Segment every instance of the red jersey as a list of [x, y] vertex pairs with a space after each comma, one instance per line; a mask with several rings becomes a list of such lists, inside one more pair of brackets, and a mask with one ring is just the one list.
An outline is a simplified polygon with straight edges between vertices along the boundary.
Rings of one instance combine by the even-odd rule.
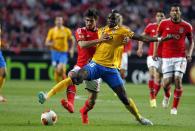
[[[82, 48], [77, 44], [78, 55], [77, 59], [77, 63], [76, 65], [82, 68], [84, 66], [90, 61], [93, 56], [94, 52], [95, 54], [95, 48], [96, 50], [95, 46], [93, 47], [86, 48]], [[88, 41], [98, 39], [98, 30], [96, 29], [93, 31], [85, 29], [87, 28], [85, 27], [81, 28], [79, 28], [76, 30], [75, 37], [76, 35], [76, 39], [77, 43], [79, 41]]]
[[[156, 36], [157, 35], [157, 31], [158, 25], [157, 23], [149, 23], [146, 27], [144, 31], [146, 35], [148, 35], [152, 37]], [[150, 42], [148, 53], [149, 56], [152, 56], [153, 55], [154, 43], [152, 42]], [[162, 57], [162, 45], [160, 44], [159, 43], [158, 50], [157, 52], [159, 57]]]
[[165, 58], [179, 57], [183, 57], [187, 56], [185, 54], [186, 47], [185, 42], [186, 35], [187, 36], [192, 33], [192, 26], [187, 22], [183, 20], [181, 22], [177, 23], [172, 22], [171, 18], [164, 20], [160, 23], [158, 30], [158, 34], [163, 37], [165, 37], [169, 34], [170, 34], [174, 35], [176, 39], [172, 39], [161, 43], [163, 47], [162, 52], [162, 57]]

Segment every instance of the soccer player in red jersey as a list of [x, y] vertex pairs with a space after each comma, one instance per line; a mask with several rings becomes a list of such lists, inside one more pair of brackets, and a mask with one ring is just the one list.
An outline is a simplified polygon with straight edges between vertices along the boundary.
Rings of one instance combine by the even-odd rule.
[[[153, 52], [154, 46], [155, 45], [154, 42], [151, 42], [149, 46], [147, 61], [147, 65], [149, 70], [150, 77], [148, 83], [148, 87], [150, 91], [150, 106], [154, 108], [157, 106], [156, 103], [156, 96], [159, 91], [161, 84], [161, 67], [162, 61], [161, 63], [162, 46], [159, 46], [157, 53], [158, 53], [158, 57], [160, 57], [156, 61], [152, 59]], [[153, 37], [157, 35], [157, 30], [159, 23], [160, 25], [161, 20], [165, 19], [165, 15], [162, 10], [158, 10], [155, 17], [156, 21], [155, 23], [149, 23], [146, 27], [143, 33], [145, 35], [147, 35]], [[143, 42], [139, 41], [137, 53], [137, 55], [141, 57], [143, 53], [143, 46], [142, 48]]]
[[[161, 43], [159, 44], [162, 44], [162, 66], [163, 80], [163, 84], [165, 95], [162, 103], [163, 107], [168, 107], [170, 96], [169, 90], [169, 86], [172, 82], [173, 81], [175, 85], [174, 96], [172, 107], [170, 114], [176, 115], [177, 113], [177, 108], [183, 91], [182, 84], [182, 79], [183, 75], [186, 71], [187, 61], [190, 62], [192, 58], [192, 54], [194, 46], [193, 36], [192, 29], [193, 31], [191, 24], [185, 21], [181, 18], [181, 13], [180, 6], [176, 4], [175, 4], [171, 6], [170, 13], [170, 18], [163, 20], [160, 24], [158, 28], [158, 36], [167, 36], [165, 35], [170, 34], [175, 38]], [[187, 38], [190, 44], [189, 48], [186, 54], [186, 44], [185, 39]], [[157, 55], [155, 52], [154, 57], [154, 59]]]
[[[77, 29], [75, 34], [77, 42], [78, 55], [77, 62], [73, 69], [69, 72], [69, 76], [72, 77], [84, 66], [90, 61], [93, 56], [93, 55], [95, 52], [96, 46], [88, 47], [88, 45], [90, 42], [98, 39], [98, 30], [96, 26], [97, 20], [98, 14], [97, 16], [97, 11], [94, 9], [89, 9], [85, 14], [85, 19], [84, 17], [85, 23], [85, 27], [79, 28]], [[81, 115], [83, 124], [88, 124], [88, 111], [92, 109], [94, 107], [97, 96], [98, 91], [99, 93], [100, 83], [100, 79], [96, 79], [98, 80], [86, 81], [85, 82], [86, 86], [86, 90], [89, 92], [89, 96], [84, 105], [80, 110]], [[70, 113], [73, 113], [74, 111], [74, 102], [76, 90], [76, 86], [74, 85], [69, 85], [67, 89], [67, 100], [63, 99], [61, 101], [62, 106], [67, 109]]]

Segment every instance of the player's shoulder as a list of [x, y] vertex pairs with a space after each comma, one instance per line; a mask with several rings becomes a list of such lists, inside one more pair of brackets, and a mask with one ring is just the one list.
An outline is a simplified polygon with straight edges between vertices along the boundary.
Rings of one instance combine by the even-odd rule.
[[122, 31], [126, 31], [127, 32], [131, 31], [131, 30], [128, 26], [122, 25], [119, 27]]
[[188, 22], [184, 20], [180, 21], [183, 23], [181, 24], [185, 24], [184, 25], [189, 27], [192, 28], [192, 25]]
[[80, 27], [76, 29], [76, 33], [80, 33], [78, 34], [83, 33], [87, 31], [86, 27]]
[[171, 19], [169, 18], [165, 19], [164, 19], [159, 23], [162, 24], [166, 24], [171, 22]]

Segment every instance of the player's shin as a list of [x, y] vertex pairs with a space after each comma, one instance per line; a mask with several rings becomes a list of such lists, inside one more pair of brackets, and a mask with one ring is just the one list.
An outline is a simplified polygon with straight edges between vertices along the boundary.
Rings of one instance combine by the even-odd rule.
[[68, 102], [70, 102], [73, 106], [74, 104], [74, 103], [76, 92], [76, 86], [74, 85], [70, 85], [69, 87], [68, 85], [67, 92], [67, 96]]
[[54, 79], [56, 83], [60, 82], [62, 79], [58, 72], [56, 70], [54, 73]]
[[177, 109], [179, 102], [183, 92], [183, 89], [181, 88], [176, 88], [174, 91], [174, 96], [172, 108], [176, 108]]
[[125, 106], [135, 117], [138, 121], [141, 119], [141, 116], [136, 106], [134, 101], [132, 101], [134, 100], [130, 98], [129, 101], [129, 105], [125, 105]]
[[58, 83], [53, 87], [52, 88], [47, 94], [47, 99], [51, 98], [50, 97], [54, 95], [58, 92], [62, 91], [62, 90], [67, 88], [69, 85], [73, 85], [72, 79], [69, 77], [65, 79]]
[[5, 81], [5, 77], [2, 77], [1, 75], [0, 80], [0, 94], [1, 92], [1, 91], [3, 87]]

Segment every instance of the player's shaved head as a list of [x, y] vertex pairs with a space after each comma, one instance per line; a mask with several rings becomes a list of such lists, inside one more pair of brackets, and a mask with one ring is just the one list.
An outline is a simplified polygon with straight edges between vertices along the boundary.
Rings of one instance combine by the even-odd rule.
[[118, 25], [120, 21], [120, 14], [117, 12], [119, 11], [113, 10], [112, 11], [108, 16], [107, 23], [110, 28], [112, 28]]

